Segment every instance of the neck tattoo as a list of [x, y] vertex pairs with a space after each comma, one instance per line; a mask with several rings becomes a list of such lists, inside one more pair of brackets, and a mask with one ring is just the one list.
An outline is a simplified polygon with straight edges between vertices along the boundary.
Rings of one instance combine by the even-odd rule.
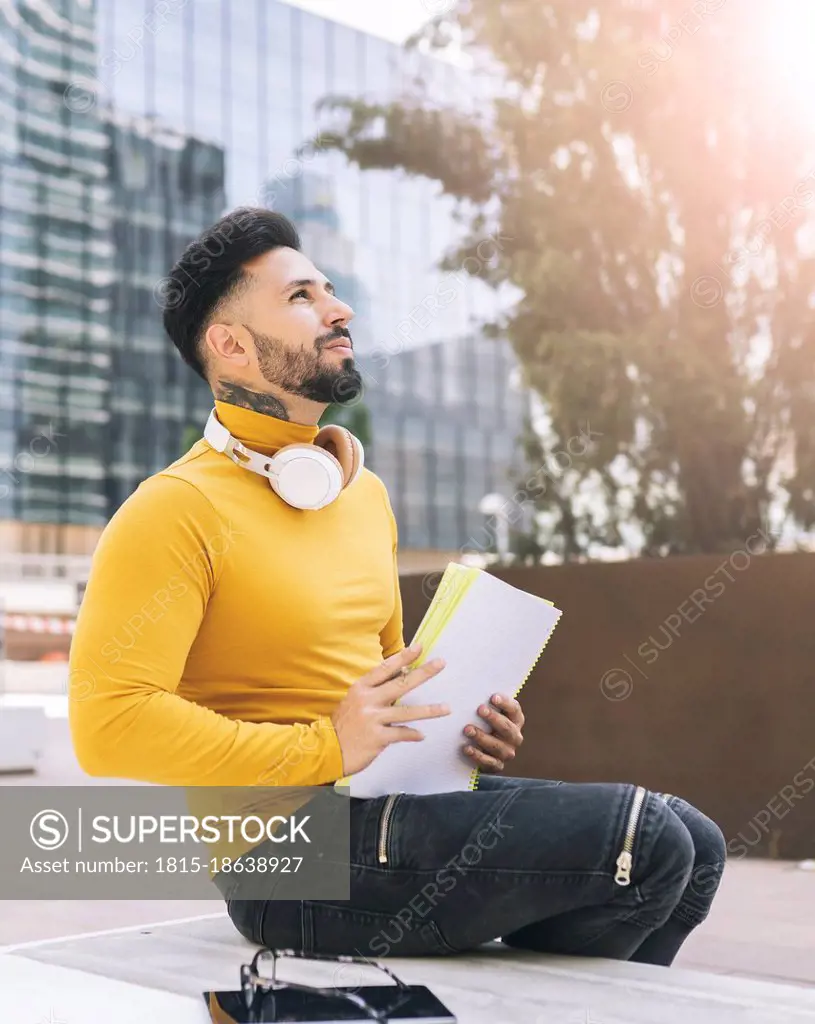
[[291, 419], [284, 403], [277, 397], [267, 393], [258, 392], [226, 380], [218, 380], [215, 389], [215, 397], [220, 401], [287, 421]]

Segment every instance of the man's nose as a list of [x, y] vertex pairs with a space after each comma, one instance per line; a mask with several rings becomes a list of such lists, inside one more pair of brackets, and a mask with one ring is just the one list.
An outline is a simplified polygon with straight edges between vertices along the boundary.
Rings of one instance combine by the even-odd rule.
[[326, 323], [330, 326], [334, 327], [339, 326], [345, 326], [354, 318], [355, 313], [352, 307], [348, 304], [336, 298], [326, 312]]

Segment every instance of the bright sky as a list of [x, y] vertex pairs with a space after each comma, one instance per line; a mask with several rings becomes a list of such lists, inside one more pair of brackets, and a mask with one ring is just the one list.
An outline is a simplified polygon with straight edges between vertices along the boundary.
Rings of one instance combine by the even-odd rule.
[[452, 7], [456, 0], [285, 0], [287, 2], [319, 15], [398, 43], [402, 42], [426, 21]]

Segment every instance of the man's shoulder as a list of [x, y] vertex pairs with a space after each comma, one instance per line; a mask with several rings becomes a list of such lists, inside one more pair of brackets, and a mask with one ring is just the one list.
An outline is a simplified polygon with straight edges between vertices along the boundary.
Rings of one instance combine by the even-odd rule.
[[368, 467], [364, 466], [361, 471], [358, 479], [361, 480], [365, 479], [369, 481], [369, 484], [381, 489], [386, 490], [385, 485], [381, 478], [372, 470]]
[[362, 470], [358, 479], [360, 481], [365, 481], [366, 486], [372, 491], [380, 492], [389, 508], [390, 506], [389, 496], [387, 488], [383, 480], [374, 472], [366, 466]]
[[218, 514], [207, 493], [206, 474], [202, 472], [205, 452], [196, 452], [197, 445], [174, 463], [144, 479], [119, 507], [108, 525], [112, 526], [124, 520], [130, 523], [147, 520], [156, 520], [165, 527], [190, 515], [207, 518], [217, 518]]

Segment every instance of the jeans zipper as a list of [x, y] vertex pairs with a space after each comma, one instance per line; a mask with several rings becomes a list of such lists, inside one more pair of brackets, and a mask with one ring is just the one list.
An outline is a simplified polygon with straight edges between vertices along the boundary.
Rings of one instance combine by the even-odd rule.
[[623, 849], [616, 860], [617, 870], [614, 880], [617, 885], [624, 886], [629, 885], [631, 880], [632, 854], [642, 807], [646, 794], [646, 788], [639, 786], [636, 790], [629, 815], [624, 841]]
[[390, 824], [394, 806], [400, 794], [389, 794], [385, 802], [380, 820], [378, 846], [378, 859], [379, 863], [388, 864], [388, 852], [390, 829]]

